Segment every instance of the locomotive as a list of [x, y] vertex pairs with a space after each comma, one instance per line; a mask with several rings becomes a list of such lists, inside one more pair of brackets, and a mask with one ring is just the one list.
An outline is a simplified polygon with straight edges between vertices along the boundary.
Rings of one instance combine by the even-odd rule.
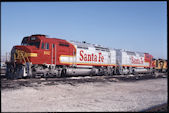
[[167, 60], [163, 59], [158, 58], [160, 59], [155, 59], [153, 58], [154, 67], [156, 72], [166, 73], [168, 69], [167, 66], [168, 68], [167, 64]]
[[50, 76], [63, 77], [67, 76], [90, 75], [110, 75], [125, 74], [148, 73], [154, 73], [153, 56], [148, 53], [128, 51], [121, 49], [117, 49], [107, 48], [100, 45], [92, 44], [84, 42], [68, 41], [63, 39], [55, 38], [49, 38], [45, 35], [40, 34], [36, 34], [30, 36], [24, 37], [20, 45], [14, 46], [11, 51], [11, 56], [10, 61], [6, 63], [7, 65], [6, 76], [9, 78], [14, 78], [33, 77], [37, 76], [46, 77]]

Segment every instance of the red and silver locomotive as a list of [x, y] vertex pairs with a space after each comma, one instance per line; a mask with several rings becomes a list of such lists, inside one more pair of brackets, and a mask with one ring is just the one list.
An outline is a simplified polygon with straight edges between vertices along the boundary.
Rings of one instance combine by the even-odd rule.
[[152, 59], [152, 55], [146, 53], [126, 51], [121, 49], [116, 49], [106, 48], [102, 46], [83, 42], [68, 41], [66, 40], [54, 38], [48, 38], [44, 35], [34, 35], [23, 38], [21, 45], [13, 47], [11, 51], [11, 61], [7, 63], [7, 69], [6, 73], [7, 77], [12, 78], [32, 77], [37, 76], [58, 76], [58, 77], [62, 76], [93, 75], [106, 75], [123, 74], [127, 74], [144, 73], [153, 72]]

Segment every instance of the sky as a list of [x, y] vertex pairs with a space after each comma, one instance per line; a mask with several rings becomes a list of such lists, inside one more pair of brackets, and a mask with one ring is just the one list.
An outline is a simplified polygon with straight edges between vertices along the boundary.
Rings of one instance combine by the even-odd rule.
[[102, 45], [102, 46], [119, 49], [123, 49], [131, 51], [135, 51], [149, 53], [155, 57], [153, 58], [162, 58], [167, 59], [167, 1], [152, 1], [148, 2], [144, 1], [126, 2], [113, 2], [115, 1], [107, 2], [80, 2], [1, 2], [1, 55], [5, 55], [6, 52], [10, 52], [14, 45], [20, 45], [23, 37], [28, 36], [35, 34], [44, 34], [52, 38], [59, 38], [67, 40], [81, 41], [85, 41], [89, 43]]

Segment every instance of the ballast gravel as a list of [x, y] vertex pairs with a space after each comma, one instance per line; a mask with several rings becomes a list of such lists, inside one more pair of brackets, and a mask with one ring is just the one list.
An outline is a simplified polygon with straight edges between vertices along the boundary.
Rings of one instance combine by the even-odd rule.
[[121, 111], [141, 111], [152, 106], [168, 102], [167, 101], [167, 78], [160, 78], [156, 79], [144, 80], [130, 82], [126, 82], [122, 81], [118, 82], [93, 82], [70, 85], [72, 84], [66, 84], [60, 83], [56, 85], [50, 85], [40, 84], [35, 87], [22, 87], [18, 89], [7, 89], [1, 90], [1, 111], [4, 112], [67, 112], [76, 111], [85, 112], [89, 111], [93, 112], [102, 111], [112, 111], [116, 112]]

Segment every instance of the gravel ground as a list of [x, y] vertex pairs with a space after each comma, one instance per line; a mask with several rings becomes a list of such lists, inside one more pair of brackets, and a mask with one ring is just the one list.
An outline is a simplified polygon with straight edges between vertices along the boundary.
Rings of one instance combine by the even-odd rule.
[[1, 90], [1, 111], [4, 112], [47, 112], [78, 111], [133, 111], [141, 111], [152, 106], [168, 102], [167, 101], [168, 96], [167, 87], [167, 78], [159, 78], [155, 79], [127, 82], [122, 81], [116, 82], [89, 82], [77, 84], [65, 84], [61, 83], [53, 85], [45, 85], [45, 83], [41, 84], [33, 83], [32, 87], [28, 87], [24, 86], [18, 89], [5, 89]]

